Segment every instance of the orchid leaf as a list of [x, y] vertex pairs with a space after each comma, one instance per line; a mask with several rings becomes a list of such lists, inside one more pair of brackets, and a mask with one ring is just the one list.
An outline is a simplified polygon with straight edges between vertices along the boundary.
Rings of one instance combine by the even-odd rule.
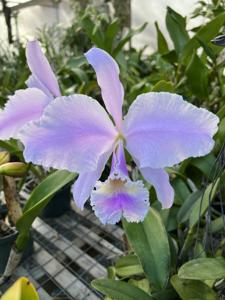
[[181, 279], [177, 276], [179, 275], [174, 275], [171, 279], [171, 283], [176, 291], [179, 295], [182, 300], [198, 299], [199, 300], [219, 300], [218, 296], [217, 295], [209, 286], [202, 282], [198, 280], [191, 280]]
[[64, 170], [59, 170], [50, 175], [41, 182], [33, 191], [27, 201], [25, 206], [23, 210], [23, 214], [17, 222], [16, 226], [19, 232], [17, 240], [17, 247], [20, 249], [24, 247], [24, 243], [26, 243], [28, 239], [31, 226], [36, 217], [40, 215], [41, 212], [51, 199], [52, 196], [64, 186], [69, 183], [74, 179], [76, 175]]
[[157, 51], [161, 54], [167, 53], [169, 50], [167, 42], [163, 34], [159, 28], [158, 24], [156, 21], [155, 24], [157, 35]]
[[128, 255], [123, 257], [122, 257], [117, 261], [115, 266], [116, 274], [121, 277], [125, 277], [139, 274], [143, 274], [143, 269], [141, 265], [137, 256], [135, 255]]
[[200, 258], [192, 260], [186, 263], [179, 269], [178, 274], [179, 278], [183, 279], [204, 280], [202, 281], [209, 280], [217, 280], [225, 277], [225, 259], [222, 257], [218, 257], [216, 258]]
[[197, 54], [193, 53], [193, 54], [189, 63], [186, 70], [187, 82], [192, 92], [197, 96], [202, 97], [204, 98], [208, 96], [208, 88], [209, 74], [209, 70], [203, 62], [198, 56]]
[[183, 50], [182, 55], [182, 60], [184, 64], [188, 64], [189, 61], [191, 56], [195, 50], [196, 49], [200, 47], [199, 40], [199, 39], [203, 42], [207, 44], [208, 43], [216, 36], [221, 28], [225, 23], [225, 12], [222, 12], [212, 20], [205, 25], [200, 28], [197, 32], [188, 42]]
[[189, 217], [189, 223], [190, 227], [194, 227], [198, 222], [200, 217], [204, 215], [215, 196], [220, 182], [220, 177], [216, 182], [209, 184], [203, 194], [198, 199], [194, 204], [192, 207], [192, 211]]
[[187, 34], [186, 27], [186, 18], [182, 16], [169, 7], [167, 7], [166, 21], [166, 25], [169, 33], [174, 45], [175, 50], [179, 55], [187, 43], [189, 39], [188, 32]]
[[147, 277], [151, 283], [152, 287], [156, 290], [160, 290], [166, 287], [169, 278], [170, 268], [170, 248], [167, 233], [165, 227], [161, 218], [159, 214], [155, 209], [151, 208], [150, 211], [142, 223], [129, 223], [124, 220], [123, 225], [129, 241], [140, 261]]
[[91, 282], [92, 286], [97, 290], [107, 296], [113, 299], [120, 300], [135, 300], [139, 299], [144, 300], [153, 300], [153, 298], [141, 289], [135, 286], [128, 283], [116, 280], [106, 279], [98, 279]]

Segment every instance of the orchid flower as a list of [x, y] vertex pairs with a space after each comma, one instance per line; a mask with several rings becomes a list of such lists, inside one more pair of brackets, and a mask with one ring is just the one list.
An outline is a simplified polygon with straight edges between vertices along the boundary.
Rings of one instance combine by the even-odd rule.
[[[196, 107], [182, 99], [179, 95], [165, 92], [157, 93], [152, 92], [140, 95], [131, 105], [126, 116], [122, 118], [122, 106], [124, 95], [124, 90], [119, 78], [119, 69], [117, 64], [111, 56], [101, 49], [93, 48], [84, 55], [95, 70], [106, 110], [95, 100], [85, 95], [77, 94], [66, 97], [58, 97], [47, 106], [39, 120], [30, 123], [22, 130], [20, 137], [25, 147], [24, 154], [26, 161], [49, 167], [77, 172], [79, 176], [72, 188], [74, 198], [78, 207], [83, 209], [84, 204], [89, 197], [95, 213], [102, 223], [116, 223], [123, 217], [130, 222], [138, 222], [143, 220], [149, 210], [149, 194], [142, 181], [132, 181], [129, 177], [126, 164], [124, 148], [129, 152], [144, 178], [153, 185], [163, 208], [170, 208], [173, 202], [174, 192], [169, 181], [169, 177], [164, 168], [175, 165], [189, 157], [196, 157], [205, 155], [211, 151], [214, 145], [213, 135], [217, 132], [218, 117], [205, 109]], [[98, 181], [112, 153], [112, 163], [109, 178], [104, 182]]]
[[57, 80], [47, 59], [42, 52], [40, 47], [37, 41], [32, 41], [27, 44], [26, 52], [27, 62], [32, 74], [25, 83], [29, 87], [26, 89], [16, 91], [13, 96], [9, 96], [9, 99], [5, 106], [4, 110], [0, 110], [0, 139], [5, 140], [3, 139], [17, 138], [18, 134], [25, 124], [26, 124], [30, 121], [37, 120], [41, 115], [45, 107], [56, 97], [61, 96]]

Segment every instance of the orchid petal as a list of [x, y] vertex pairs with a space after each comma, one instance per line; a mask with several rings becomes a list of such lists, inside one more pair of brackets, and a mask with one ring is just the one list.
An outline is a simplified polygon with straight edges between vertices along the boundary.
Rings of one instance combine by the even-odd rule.
[[38, 42], [39, 41], [30, 41], [32, 42], [28, 42], [26, 50], [27, 63], [33, 75], [36, 79], [40, 81], [43, 86], [44, 86], [56, 97], [61, 95], [57, 80], [47, 59], [43, 53]]
[[119, 68], [116, 62], [108, 53], [101, 49], [97, 48], [91, 48], [85, 55], [85, 56], [94, 69], [96, 73], [98, 83], [101, 89], [103, 99], [107, 110], [112, 116], [118, 128], [120, 128], [122, 119], [122, 106], [124, 94], [124, 90], [119, 78]]
[[140, 181], [133, 182], [128, 179], [124, 181], [116, 179], [114, 181], [110, 178], [103, 183], [98, 182], [96, 186], [96, 190], [93, 191], [91, 195], [91, 205], [92, 205], [96, 215], [100, 220], [104, 224], [108, 223], [111, 224], [115, 224], [124, 216], [128, 222], [138, 222], [143, 221], [148, 211], [149, 207], [149, 195], [147, 189], [143, 187], [143, 183]]
[[77, 94], [72, 96], [64, 97], [58, 97], [48, 105], [39, 121], [28, 125], [21, 134], [21, 139], [25, 146], [24, 155], [25, 159], [34, 163], [42, 165], [45, 167], [51, 167], [59, 169], [66, 169], [73, 172], [83, 173], [87, 172], [96, 171], [101, 155], [112, 149], [114, 143], [117, 135], [117, 132], [106, 112], [96, 100], [86, 96]]
[[219, 120], [217, 116], [203, 108], [199, 108], [183, 100], [180, 95], [164, 93], [148, 93], [138, 96], [131, 106], [125, 118], [123, 132], [126, 139], [126, 148], [134, 158], [140, 168], [144, 168], [148, 167], [155, 168], [162, 168], [176, 164], [189, 157], [196, 157], [205, 155], [211, 151], [214, 145], [213, 135], [217, 132]]
[[25, 82], [28, 88], [37, 88], [39, 89], [46, 94], [49, 98], [49, 99], [53, 100], [54, 98], [52, 94], [45, 85], [44, 85], [37, 79], [35, 75], [30, 75], [26, 82]]
[[111, 155], [111, 151], [110, 151], [105, 154], [102, 155], [99, 160], [97, 168], [95, 171], [85, 173], [81, 173], [76, 181], [73, 186], [72, 189], [74, 200], [76, 204], [79, 208], [83, 210], [84, 205], [90, 196], [92, 191], [93, 190], [97, 180], [99, 179], [105, 167], [105, 165], [108, 160], [110, 155]]
[[17, 138], [19, 132], [28, 122], [33, 121], [39, 119], [45, 108], [48, 104], [50, 100], [41, 90], [34, 88], [28, 88], [28, 89], [16, 91], [14, 95], [9, 97], [9, 99], [5, 106], [4, 110], [1, 111], [0, 118], [0, 139], [4, 139]]
[[123, 215], [129, 222], [138, 222], [143, 220], [147, 213], [149, 208], [149, 195], [147, 189], [145, 189], [142, 182], [140, 181], [133, 182], [128, 178], [128, 174], [126, 166], [124, 150], [123, 149], [123, 144], [120, 140], [113, 154], [112, 166], [110, 174], [108, 180], [103, 183], [98, 181], [96, 185], [96, 190], [93, 191], [91, 195], [91, 205], [93, 206], [96, 216], [100, 219], [103, 224], [107, 223], [114, 224], [120, 220]]
[[174, 197], [174, 191], [171, 185], [170, 186], [169, 176], [165, 170], [161, 169], [144, 168], [140, 170], [144, 178], [153, 185], [156, 191], [157, 197], [160, 202], [161, 202], [162, 206], [163, 209], [171, 207], [173, 203]]
[[128, 173], [126, 163], [124, 150], [122, 141], [119, 141], [115, 151], [113, 153], [111, 168], [110, 174], [114, 175], [112, 176], [127, 177], [128, 175]]

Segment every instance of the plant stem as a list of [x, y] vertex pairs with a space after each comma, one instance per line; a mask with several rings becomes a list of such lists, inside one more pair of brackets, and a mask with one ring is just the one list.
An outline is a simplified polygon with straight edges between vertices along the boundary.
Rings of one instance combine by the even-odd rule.
[[7, 204], [8, 212], [8, 216], [11, 223], [15, 226], [18, 220], [22, 215], [22, 210], [19, 203], [17, 199], [17, 194], [15, 181], [12, 177], [6, 176], [4, 176], [3, 179], [3, 186], [6, 204]]

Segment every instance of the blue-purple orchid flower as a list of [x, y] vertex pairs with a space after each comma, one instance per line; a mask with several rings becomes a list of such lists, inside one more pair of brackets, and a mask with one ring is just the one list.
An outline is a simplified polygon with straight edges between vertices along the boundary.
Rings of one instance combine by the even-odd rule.
[[56, 97], [61, 96], [59, 86], [56, 78], [47, 59], [42, 52], [38, 42], [36, 41], [32, 41], [27, 43], [26, 54], [27, 62], [32, 74], [26, 82], [27, 89], [16, 91], [14, 95], [9, 97], [9, 99], [3, 111], [0, 110], [0, 139], [18, 138], [18, 134], [25, 124], [26, 124], [30, 121], [38, 120], [42, 114], [46, 106]]
[[[94, 68], [102, 94], [106, 110], [95, 100], [87, 96], [79, 94], [65, 97], [60, 96], [58, 85], [54, 75], [45, 57], [32, 55], [27, 55], [29, 65], [33, 74], [28, 82], [28, 86], [33, 87], [23, 91], [18, 91], [11, 99], [1, 115], [9, 117], [9, 127], [16, 127], [17, 122], [21, 118], [10, 118], [14, 114], [12, 102], [20, 102], [20, 115], [24, 109], [27, 119], [18, 135], [25, 147], [24, 154], [26, 161], [41, 165], [48, 168], [65, 169], [80, 174], [72, 189], [74, 198], [78, 207], [83, 209], [86, 200], [90, 197], [95, 213], [102, 223], [117, 223], [123, 215], [129, 222], [138, 222], [143, 220], [149, 210], [149, 194], [142, 181], [131, 181], [127, 169], [124, 148], [129, 152], [144, 178], [154, 186], [159, 200], [164, 208], [170, 208], [173, 202], [174, 192], [169, 181], [169, 177], [164, 168], [172, 166], [189, 157], [196, 157], [205, 155], [211, 151], [214, 145], [213, 137], [216, 132], [219, 119], [212, 113], [202, 108], [198, 108], [182, 99], [179, 95], [168, 93], [147, 93], [138, 96], [131, 106], [126, 116], [122, 118], [122, 107], [124, 95], [124, 90], [119, 78], [119, 69], [117, 64], [111, 56], [101, 49], [93, 48], [85, 54], [88, 61]], [[28, 103], [29, 99], [33, 103], [42, 101], [49, 102], [45, 109], [40, 112], [37, 118], [28, 117], [30, 109], [33, 114], [33, 106]], [[108, 179], [104, 182], [98, 181], [111, 155], [112, 155], [111, 171]], [[19, 97], [20, 93], [24, 93], [29, 90], [30, 97]], [[12, 135], [2, 134], [7, 138]], [[43, 95], [41, 99], [40, 89]]]

